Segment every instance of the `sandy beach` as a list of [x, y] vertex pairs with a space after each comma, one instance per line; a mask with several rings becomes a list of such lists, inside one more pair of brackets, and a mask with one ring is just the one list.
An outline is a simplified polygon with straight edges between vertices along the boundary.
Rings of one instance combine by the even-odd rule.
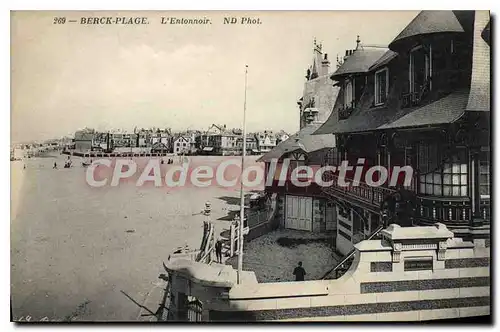
[[[175, 248], [187, 244], [195, 248], [199, 246], [203, 227], [203, 217], [198, 213], [203, 209], [205, 201], [210, 201], [213, 209], [212, 215], [216, 228], [222, 230], [230, 222], [217, 219], [226, 217], [229, 209], [237, 208], [234, 204], [239, 196], [239, 190], [214, 187], [206, 188], [186, 188], [173, 190], [163, 187], [157, 188], [150, 186], [140, 188], [131, 183], [115, 187], [91, 188], [85, 181], [85, 169], [78, 158], [74, 158], [74, 168], [62, 169], [66, 156], [57, 155], [53, 158], [34, 158], [11, 163], [12, 194], [11, 245], [11, 289], [14, 320], [30, 315], [33, 321], [46, 317], [51, 320], [63, 320], [69, 318], [74, 320], [111, 321], [136, 320], [140, 308], [125, 296], [122, 291], [141, 304], [149, 292], [158, 285], [158, 275], [162, 272], [162, 263]], [[220, 157], [194, 157], [207, 158], [216, 163]], [[60, 169], [51, 169], [55, 160]]]

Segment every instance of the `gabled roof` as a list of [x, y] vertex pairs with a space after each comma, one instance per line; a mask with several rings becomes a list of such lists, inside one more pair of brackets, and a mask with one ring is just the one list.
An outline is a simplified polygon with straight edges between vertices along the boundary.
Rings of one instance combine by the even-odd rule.
[[175, 137], [174, 140], [175, 141], [176, 141], [180, 139], [182, 139], [186, 141], [190, 141], [190, 137], [188, 136], [183, 135], [179, 135]]
[[329, 134], [323, 135], [312, 135], [320, 126], [322, 124], [310, 124], [298, 132], [279, 144], [270, 151], [265, 154], [256, 161], [261, 162], [267, 162], [273, 159], [278, 159], [286, 153], [300, 149], [307, 153], [308, 153], [326, 148], [333, 148], [335, 145], [335, 140], [334, 136]]
[[397, 50], [400, 46], [413, 37], [420, 35], [438, 33], [461, 33], [465, 31], [452, 10], [446, 11], [423, 11], [418, 14], [389, 45], [390, 50]]
[[373, 65], [388, 51], [388, 48], [381, 47], [365, 46], [360, 45], [350, 56], [349, 55], [343, 64], [335, 71], [331, 77], [334, 81], [335, 80], [342, 76], [350, 74], [360, 74], [368, 72]]

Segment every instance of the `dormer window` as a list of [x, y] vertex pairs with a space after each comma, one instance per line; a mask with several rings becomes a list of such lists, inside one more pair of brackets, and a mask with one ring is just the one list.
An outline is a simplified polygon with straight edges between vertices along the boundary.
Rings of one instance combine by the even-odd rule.
[[375, 73], [375, 106], [381, 105], [385, 103], [386, 101], [389, 87], [388, 70], [389, 69], [385, 68], [380, 70]]
[[427, 48], [421, 45], [413, 49], [410, 53], [409, 75], [410, 85], [410, 92], [414, 94], [420, 95], [424, 94], [426, 90], [431, 90], [432, 64], [431, 58], [432, 52], [431, 45]]
[[346, 79], [344, 83], [344, 108], [350, 108], [353, 106], [354, 96], [354, 80], [352, 79]]

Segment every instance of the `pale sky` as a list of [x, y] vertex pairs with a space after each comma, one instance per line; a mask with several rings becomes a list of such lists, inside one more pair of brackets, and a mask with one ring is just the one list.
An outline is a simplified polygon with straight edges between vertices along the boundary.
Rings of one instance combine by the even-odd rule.
[[[249, 64], [247, 103], [247, 130], [283, 129], [291, 134], [299, 129], [299, 118], [297, 101], [302, 95], [305, 71], [312, 62], [313, 37], [323, 44], [323, 50], [332, 62], [331, 71], [335, 71], [335, 57], [354, 47], [357, 34], [364, 44], [387, 44], [419, 13], [414, 11], [372, 12], [311, 11], [305, 12], [76, 12], [13, 12], [11, 19], [11, 112], [12, 116], [11, 137], [14, 142], [52, 138], [70, 134], [80, 128], [91, 127], [101, 130], [120, 129], [131, 130], [135, 127], [169, 127], [175, 130], [206, 129], [213, 123], [236, 127], [242, 127], [244, 90], [244, 65]], [[80, 25], [80, 18], [89, 16], [146, 16], [149, 25]], [[206, 17], [212, 20], [212, 25], [161, 25], [161, 16], [184, 18]], [[260, 17], [261, 25], [223, 25], [223, 17]], [[75, 19], [78, 23], [53, 24], [54, 17], [64, 17], [68, 20]]]

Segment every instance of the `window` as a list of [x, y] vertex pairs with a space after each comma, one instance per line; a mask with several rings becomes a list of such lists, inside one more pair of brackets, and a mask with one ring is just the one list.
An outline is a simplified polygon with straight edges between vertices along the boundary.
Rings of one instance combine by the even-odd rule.
[[385, 68], [380, 70], [375, 73], [375, 105], [380, 105], [385, 103], [386, 102], [389, 85], [388, 74], [388, 70], [389, 69]]
[[428, 50], [421, 46], [417, 46], [410, 54], [409, 76], [410, 82], [410, 93], [421, 93], [426, 87], [430, 90], [431, 89], [430, 80], [432, 76], [432, 64], [431, 59], [432, 53], [432, 49], [430, 45]]
[[338, 150], [335, 146], [334, 148], [329, 149], [327, 153], [325, 155], [325, 164], [328, 165], [338, 166], [340, 162], [339, 163]]
[[479, 166], [479, 191], [481, 198], [489, 198], [490, 196], [490, 153], [489, 151], [482, 151], [480, 155]]
[[467, 155], [465, 149], [460, 149], [440, 167], [440, 163], [437, 157], [437, 145], [431, 144], [429, 145], [421, 145], [419, 149], [419, 168], [420, 174], [419, 185], [419, 190], [420, 194], [436, 196], [447, 196], [464, 197], [468, 195], [467, 174], [468, 174]]
[[354, 80], [352, 79], [346, 79], [344, 85], [344, 107], [348, 108], [352, 106], [354, 99]]

